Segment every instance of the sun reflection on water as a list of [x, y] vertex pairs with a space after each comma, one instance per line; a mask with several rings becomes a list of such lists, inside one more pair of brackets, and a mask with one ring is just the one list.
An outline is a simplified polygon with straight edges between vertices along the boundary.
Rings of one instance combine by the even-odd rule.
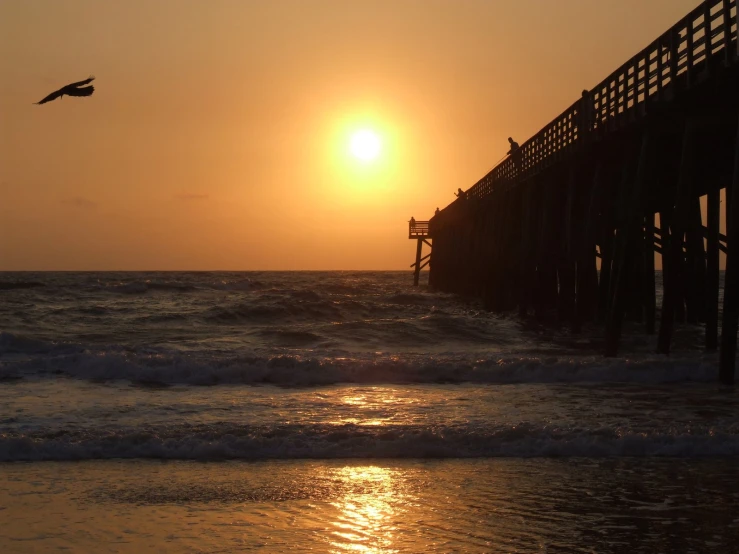
[[372, 466], [337, 468], [333, 473], [332, 478], [345, 482], [348, 493], [330, 504], [337, 510], [329, 541], [335, 553], [350, 552], [376, 553], [383, 552], [399, 552], [398, 546], [395, 542], [398, 524], [405, 511], [404, 505], [408, 502], [408, 493], [395, 470]]
[[360, 390], [354, 390], [347, 394], [340, 395], [337, 399], [339, 403], [347, 408], [346, 415], [335, 419], [332, 423], [339, 425], [351, 424], [365, 426], [384, 426], [395, 424], [410, 423], [407, 417], [407, 407], [418, 402], [418, 399], [406, 394], [402, 394], [393, 389], [377, 387], [364, 387]]

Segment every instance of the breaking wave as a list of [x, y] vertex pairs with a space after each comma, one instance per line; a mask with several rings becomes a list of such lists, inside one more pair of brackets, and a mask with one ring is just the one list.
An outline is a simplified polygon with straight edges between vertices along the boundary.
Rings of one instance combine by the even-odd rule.
[[[167, 385], [274, 384], [285, 386], [316, 386], [342, 383], [389, 384], [478, 383], [482, 384], [623, 382], [651, 383], [714, 382], [717, 374], [716, 361], [700, 358], [672, 358], [606, 359], [594, 356], [572, 357], [503, 356], [493, 355], [479, 357], [465, 354], [432, 355], [428, 354], [330, 354], [298, 355], [286, 354], [270, 356], [246, 352], [213, 353], [208, 351], [187, 352], [164, 348], [111, 346], [103, 348], [94, 348], [71, 344], [54, 344], [8, 333], [0, 333], [0, 379], [64, 375], [74, 378], [94, 380], [120, 380]], [[324, 338], [312, 332], [278, 331], [267, 333], [280, 344], [309, 345], [320, 341]]]
[[206, 460], [244, 459], [431, 458], [518, 457], [681, 457], [690, 458], [739, 456], [739, 430], [719, 432], [712, 428], [690, 433], [646, 433], [617, 428], [589, 428], [521, 425], [475, 429], [467, 427], [428, 427], [413, 425], [367, 426], [350, 424], [282, 425], [253, 426], [228, 424], [130, 428], [113, 430], [95, 429], [26, 433], [12, 432], [0, 436], [0, 461], [79, 460], [121, 458], [150, 458]]

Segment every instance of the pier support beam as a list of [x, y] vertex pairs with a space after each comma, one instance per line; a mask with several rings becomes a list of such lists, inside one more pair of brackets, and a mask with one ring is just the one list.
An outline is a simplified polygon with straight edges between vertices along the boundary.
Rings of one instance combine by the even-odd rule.
[[423, 239], [418, 238], [417, 241], [417, 247], [415, 264], [414, 275], [414, 286], [418, 286], [419, 282], [421, 266], [421, 256], [423, 243]]
[[718, 313], [719, 291], [719, 237], [720, 215], [720, 190], [716, 187], [709, 191], [707, 197], [707, 258], [705, 296], [705, 315], [706, 319], [705, 334], [705, 347], [707, 351], [715, 351], [718, 346]]
[[636, 241], [636, 232], [640, 233], [643, 220], [643, 202], [650, 146], [649, 130], [645, 130], [642, 137], [636, 173], [634, 178], [622, 193], [623, 222], [621, 228], [617, 230], [614, 258], [614, 274], [612, 278], [612, 301], [606, 325], [606, 336], [605, 355], [609, 357], [617, 356], [624, 316], [627, 307], [628, 287], [636, 253], [635, 244], [641, 245], [642, 241]]
[[532, 198], [531, 185], [524, 185], [522, 192], [521, 213], [520, 211], [521, 225], [521, 240], [518, 266], [519, 266], [518, 300], [519, 316], [524, 317], [528, 314], [533, 290], [532, 283], [532, 276], [534, 269], [532, 259], [532, 251], [535, 247], [535, 219], [532, 212], [534, 208]]
[[559, 296], [558, 307], [558, 314], [560, 322], [568, 324], [573, 331], [579, 331], [579, 326], [576, 305], [576, 295], [577, 281], [576, 262], [579, 251], [579, 245], [582, 238], [582, 231], [575, 226], [582, 220], [577, 209], [578, 177], [576, 168], [573, 164], [569, 169], [566, 187], [566, 199], [564, 209], [563, 225], [565, 237], [565, 244], [558, 263]]
[[608, 228], [603, 234], [600, 245], [601, 261], [597, 310], [597, 321], [601, 323], [605, 323], [610, 307], [610, 298], [609, 294], [611, 283], [611, 273], [613, 257], [613, 247], [614, 241], [612, 229]]
[[674, 320], [680, 318], [679, 309], [684, 301], [684, 290], [681, 285], [685, 264], [683, 260], [683, 239], [687, 225], [690, 196], [692, 188], [693, 137], [694, 129], [693, 122], [688, 120], [684, 130], [682, 148], [674, 209], [671, 215], [668, 236], [665, 220], [661, 219], [663, 246], [663, 303], [658, 340], [658, 351], [664, 354], [669, 355], [673, 330]]
[[720, 357], [719, 377], [722, 384], [733, 385], [735, 378], [737, 335], [739, 324], [739, 117], [737, 123], [737, 135], [735, 147], [733, 179], [731, 185], [732, 190], [731, 199], [731, 205], [727, 207], [727, 211], [729, 223], [727, 229], [727, 251], [724, 291], [721, 348]]
[[695, 325], [705, 321], [705, 294], [704, 287], [706, 279], [706, 254], [704, 246], [700, 201], [698, 197], [690, 199], [686, 232], [685, 291], [686, 314], [688, 323]]
[[656, 298], [654, 238], [655, 224], [655, 215], [650, 213], [645, 219], [644, 250], [643, 254], [644, 258], [644, 301], [646, 320], [646, 333], [652, 336], [655, 332]]

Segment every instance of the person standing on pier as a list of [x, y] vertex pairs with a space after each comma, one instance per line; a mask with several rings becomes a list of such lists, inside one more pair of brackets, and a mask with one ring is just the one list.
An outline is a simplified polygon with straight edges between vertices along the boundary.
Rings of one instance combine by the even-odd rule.
[[515, 173], [517, 174], [520, 169], [521, 163], [521, 153], [519, 144], [510, 137], [509, 136], [508, 141], [510, 145], [510, 149], [508, 153], [513, 161]]
[[466, 197], [466, 193], [460, 188], [458, 188], [458, 190], [455, 194], [458, 198], [465, 199]]

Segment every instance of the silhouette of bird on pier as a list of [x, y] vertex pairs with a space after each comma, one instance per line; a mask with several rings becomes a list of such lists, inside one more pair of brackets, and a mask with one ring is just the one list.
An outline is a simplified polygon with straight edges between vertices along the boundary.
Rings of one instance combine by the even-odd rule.
[[65, 95], [82, 97], [83, 96], [91, 96], [94, 90], [94, 86], [82, 86], [88, 84], [96, 78], [92, 75], [87, 79], [81, 81], [69, 84], [53, 92], [35, 104], [43, 104], [52, 101]]

